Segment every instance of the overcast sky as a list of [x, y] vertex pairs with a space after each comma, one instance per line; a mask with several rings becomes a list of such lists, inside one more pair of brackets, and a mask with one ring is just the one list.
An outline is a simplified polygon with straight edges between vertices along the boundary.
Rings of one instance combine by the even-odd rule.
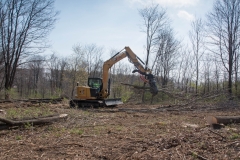
[[[104, 47], [105, 53], [103, 59], [106, 60], [110, 57], [109, 52], [112, 49], [120, 50], [126, 46], [130, 46], [131, 49], [142, 58], [144, 52], [145, 40], [145, 34], [141, 32], [142, 20], [139, 14], [138, 9], [144, 8], [151, 0], [66, 0], [55, 0], [55, 9], [60, 11], [57, 22], [49, 37], [50, 44], [52, 45], [50, 49], [45, 52], [50, 53], [54, 52], [59, 56], [63, 56], [65, 57], [73, 53], [72, 48], [74, 44], [95, 44], [98, 46]], [[191, 21], [197, 18], [205, 18], [206, 13], [211, 11], [214, 0], [152, 0], [154, 2], [159, 4], [159, 6], [165, 8], [167, 12], [167, 14], [171, 21], [171, 25], [177, 34], [177, 38], [187, 41], [189, 29], [191, 28]]]

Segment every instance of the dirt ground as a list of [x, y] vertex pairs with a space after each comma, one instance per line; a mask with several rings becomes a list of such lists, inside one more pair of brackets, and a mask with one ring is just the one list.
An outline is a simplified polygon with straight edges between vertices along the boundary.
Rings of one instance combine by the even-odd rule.
[[[19, 159], [68, 159], [93, 160], [97, 159], [102, 160], [108, 160], [117, 159], [121, 160], [132, 159], [147, 159], [151, 160], [158, 159], [203, 159], [240, 159], [240, 124], [232, 124], [224, 126], [219, 129], [214, 129], [206, 123], [206, 117], [212, 115], [216, 116], [219, 115], [240, 115], [240, 106], [238, 102], [232, 102], [231, 101], [212, 105], [209, 104], [183, 106], [153, 105], [143, 105], [127, 104], [121, 105], [115, 108], [107, 108], [95, 109], [91, 108], [83, 109], [70, 109], [67, 104], [48, 104], [47, 106], [53, 113], [64, 113], [69, 114], [67, 118], [49, 125], [33, 126], [29, 126], [0, 130], [0, 159], [8, 160]], [[13, 104], [1, 104], [0, 109], [5, 109], [20, 107]], [[32, 106], [22, 104], [21, 107], [27, 108]]]

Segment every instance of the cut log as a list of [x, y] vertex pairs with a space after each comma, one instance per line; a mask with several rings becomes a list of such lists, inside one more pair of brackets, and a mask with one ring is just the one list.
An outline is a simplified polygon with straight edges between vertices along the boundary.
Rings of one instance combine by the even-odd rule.
[[208, 116], [206, 119], [208, 124], [212, 125], [215, 124], [227, 124], [236, 123], [240, 123], [240, 116]]
[[52, 116], [46, 117], [45, 117], [34, 119], [22, 120], [16, 121], [3, 118], [0, 118], [0, 122], [2, 122], [10, 126], [19, 126], [23, 125], [28, 124], [36, 125], [49, 123], [62, 119], [66, 118], [69, 115], [65, 114], [61, 114], [59, 115]]

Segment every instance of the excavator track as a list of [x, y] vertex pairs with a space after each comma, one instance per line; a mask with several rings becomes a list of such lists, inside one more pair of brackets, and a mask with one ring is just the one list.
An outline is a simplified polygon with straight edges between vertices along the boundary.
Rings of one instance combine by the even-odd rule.
[[121, 100], [121, 98], [116, 98], [118, 99], [114, 99], [98, 100], [80, 100], [74, 99], [70, 101], [70, 107], [72, 108], [79, 107], [77, 108], [92, 107], [96, 108], [103, 107], [113, 107], [124, 103]]

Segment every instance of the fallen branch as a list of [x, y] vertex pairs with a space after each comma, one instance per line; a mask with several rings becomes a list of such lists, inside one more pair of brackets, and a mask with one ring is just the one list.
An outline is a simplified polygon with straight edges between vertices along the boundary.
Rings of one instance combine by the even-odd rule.
[[57, 115], [49, 117], [45, 117], [34, 119], [22, 120], [16, 121], [3, 118], [0, 118], [0, 122], [2, 122], [9, 126], [19, 126], [23, 125], [28, 124], [36, 125], [49, 123], [62, 119], [66, 118], [69, 115], [65, 114], [59, 114], [61, 115]]
[[228, 147], [235, 144], [239, 145], [240, 141], [235, 141], [230, 143], [226, 145], [224, 146], [227, 147]]
[[214, 95], [209, 94], [195, 99], [191, 100], [188, 102], [184, 104], [180, 105], [181, 106], [186, 106], [190, 104], [195, 103], [197, 101], [205, 99], [212, 99], [220, 96], [224, 94], [222, 93]]
[[211, 130], [208, 130], [211, 132], [221, 137], [223, 141], [223, 139], [226, 139], [226, 137], [222, 136], [222, 135]]
[[53, 99], [32, 99], [26, 100], [26, 102], [37, 103], [57, 103], [62, 102], [63, 98], [57, 98]]

